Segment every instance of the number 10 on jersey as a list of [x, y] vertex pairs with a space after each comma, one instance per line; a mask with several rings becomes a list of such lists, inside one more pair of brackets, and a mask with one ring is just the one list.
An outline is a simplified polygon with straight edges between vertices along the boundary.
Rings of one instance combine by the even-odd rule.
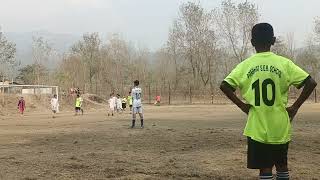
[[[261, 102], [260, 104], [261, 95], [262, 93], [262, 99], [265, 105], [269, 106], [273, 106], [275, 101], [275, 84], [273, 80], [269, 78], [267, 79], [266, 79], [262, 82], [261, 89], [260, 88], [260, 81], [259, 79], [255, 81], [252, 85], [252, 90], [254, 90], [255, 96], [255, 106], [260, 106]], [[267, 89], [268, 85], [270, 85], [272, 90], [272, 98], [270, 99], [268, 99], [268, 93]]]

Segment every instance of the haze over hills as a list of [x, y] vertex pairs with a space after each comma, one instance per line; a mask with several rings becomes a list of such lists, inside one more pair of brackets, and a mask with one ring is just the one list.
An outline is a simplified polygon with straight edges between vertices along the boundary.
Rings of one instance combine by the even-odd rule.
[[[63, 54], [68, 52], [72, 46], [80, 40], [81, 40], [83, 35], [77, 34], [72, 34], [54, 33], [47, 31], [35, 31], [31, 32], [4, 32], [5, 37], [11, 42], [15, 43], [17, 50], [16, 55], [16, 59], [21, 62], [21, 68], [27, 65], [33, 63], [32, 56], [32, 47], [33, 37], [43, 37], [47, 41], [54, 52], [60, 56], [52, 59], [44, 64], [48, 67], [46, 68], [52, 69], [56, 67], [59, 63]], [[107, 37], [112, 36], [112, 33], [106, 34], [100, 34], [99, 35], [102, 41], [106, 41]], [[152, 49], [148, 60], [152, 62], [154, 61], [154, 57], [152, 56], [154, 53]], [[127, 41], [134, 46], [140, 47], [138, 43], [135, 43], [131, 41]], [[124, 37], [122, 37], [122, 34], [120, 34], [121, 38], [127, 39]], [[142, 49], [146, 47], [141, 46]], [[151, 49], [146, 48], [149, 50]], [[104, 43], [106, 42], [101, 42]]]
[[[16, 44], [17, 52], [16, 54], [17, 60], [21, 61], [22, 66], [33, 63], [32, 62], [32, 45], [33, 37], [43, 37], [49, 44], [53, 49], [57, 53], [61, 54], [68, 51], [71, 46], [79, 40], [80, 40], [81, 36], [82, 35], [68, 34], [63, 34], [53, 33], [46, 31], [36, 31], [32, 32], [5, 32], [5, 36], [6, 36], [8, 40]], [[55, 65], [58, 63], [56, 62], [49, 62], [47, 65], [50, 66]]]

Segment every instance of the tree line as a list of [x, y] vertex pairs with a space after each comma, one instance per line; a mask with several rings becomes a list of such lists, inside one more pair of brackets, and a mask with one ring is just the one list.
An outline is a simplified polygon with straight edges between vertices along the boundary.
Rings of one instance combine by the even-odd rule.
[[[190, 86], [195, 90], [203, 90], [208, 93], [215, 93], [221, 80], [234, 66], [255, 52], [250, 43], [252, 26], [258, 22], [260, 17], [259, 10], [255, 4], [247, 1], [240, 3], [236, 3], [231, 0], [223, 0], [219, 6], [213, 9], [205, 9], [200, 3], [188, 2], [181, 4], [178, 15], [173, 21], [168, 34], [168, 38], [165, 44], [155, 52], [151, 52], [148, 48], [138, 48], [132, 43], [125, 40], [118, 34], [113, 34], [103, 41], [99, 33], [87, 33], [65, 53], [59, 56], [59, 65], [54, 69], [48, 69], [46, 62], [55, 54], [47, 41], [41, 37], [34, 37], [32, 47], [33, 64], [20, 68], [15, 76], [19, 80], [27, 84], [51, 84], [58, 85], [66, 90], [71, 87], [78, 87], [88, 93], [105, 95], [113, 91], [125, 94], [132, 85], [133, 80], [138, 79], [142, 82], [144, 88], [151, 87], [157, 91], [170, 87], [172, 91], [180, 92], [188, 91]], [[306, 69], [317, 81], [319, 77], [320, 62], [319, 58], [320, 46], [320, 18], [314, 18], [314, 31], [310, 33], [303, 48], [296, 48], [294, 38], [294, 34], [290, 32], [283, 36], [277, 37], [277, 42], [273, 48], [274, 52], [291, 59]], [[1, 69], [1, 76], [9, 76], [9, 73], [16, 72], [16, 67], [20, 65], [15, 60], [16, 49], [14, 44], [6, 40], [4, 35], [0, 32], [0, 61], [8, 67]]]

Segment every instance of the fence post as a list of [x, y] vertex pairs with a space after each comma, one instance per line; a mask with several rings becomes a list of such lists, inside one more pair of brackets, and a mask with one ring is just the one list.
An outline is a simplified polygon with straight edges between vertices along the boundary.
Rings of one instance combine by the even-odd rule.
[[150, 85], [151, 87], [150, 83], [148, 87], [149, 95], [149, 104], [151, 104], [151, 89]]
[[317, 102], [317, 89], [315, 88], [314, 90], [315, 102], [316, 104]]
[[171, 91], [170, 82], [169, 85], [169, 97], [168, 102], [170, 106], [171, 103]]
[[214, 96], [215, 95], [211, 94], [211, 104], [214, 104], [213, 99], [214, 101]]
[[54, 87], [56, 88], [56, 93], [55, 93], [57, 97], [57, 98], [59, 102], [59, 94], [60, 96], [59, 91], [59, 87], [58, 86]]
[[2, 82], [2, 86], [3, 84], [2, 89], [2, 93], [3, 97], [2, 102], [3, 106], [5, 106], [5, 96], [4, 98], [5, 93], [4, 90], [5, 92], [4, 87], [4, 77], [3, 75]]
[[191, 84], [189, 87], [189, 95], [190, 101], [189, 101], [191, 105], [192, 103], [192, 93]]

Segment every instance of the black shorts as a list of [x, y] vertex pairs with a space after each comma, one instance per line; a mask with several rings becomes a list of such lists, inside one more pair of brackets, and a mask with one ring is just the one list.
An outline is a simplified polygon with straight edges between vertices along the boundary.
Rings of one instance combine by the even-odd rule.
[[133, 105], [129, 105], [129, 106], [131, 109]]
[[250, 170], [251, 169], [272, 168], [275, 165], [283, 165], [281, 166], [287, 165], [287, 158], [289, 142], [285, 144], [267, 144], [261, 143], [251, 139], [252, 138], [248, 137], [248, 141], [247, 162], [247, 166]]
[[77, 111], [80, 111], [81, 109], [81, 107], [75, 107], [76, 112]]
[[122, 103], [122, 108], [125, 109], [126, 107], [126, 103]]

